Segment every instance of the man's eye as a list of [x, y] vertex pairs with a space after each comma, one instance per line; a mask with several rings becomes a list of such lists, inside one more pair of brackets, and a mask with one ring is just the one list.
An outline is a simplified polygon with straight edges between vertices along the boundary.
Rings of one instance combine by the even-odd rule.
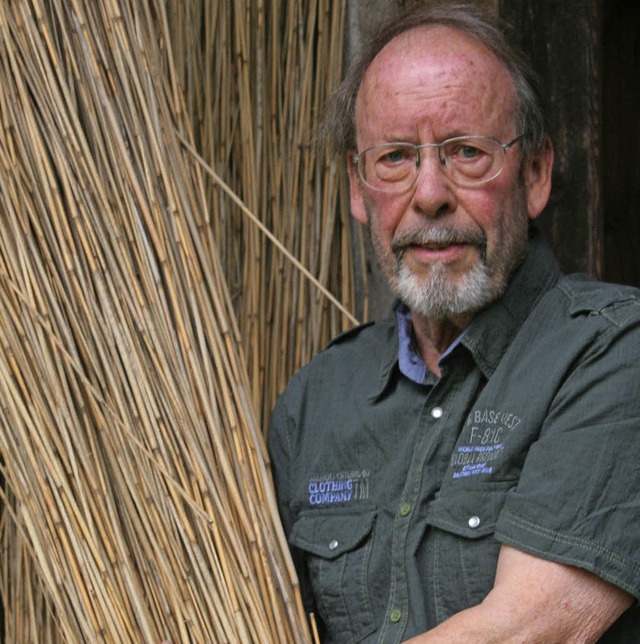
[[482, 150], [474, 146], [462, 144], [451, 150], [450, 156], [451, 156], [460, 160], [471, 160], [475, 159], [483, 154]]
[[411, 155], [409, 151], [401, 148], [397, 148], [386, 151], [380, 156], [379, 161], [383, 163], [396, 164], [410, 159]]

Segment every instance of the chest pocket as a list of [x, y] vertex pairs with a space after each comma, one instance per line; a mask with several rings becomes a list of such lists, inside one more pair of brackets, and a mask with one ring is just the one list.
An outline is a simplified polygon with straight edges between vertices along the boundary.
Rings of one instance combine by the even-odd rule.
[[327, 641], [339, 643], [357, 642], [372, 632], [375, 627], [368, 591], [367, 574], [376, 516], [376, 511], [359, 512], [340, 510], [313, 510], [300, 515], [289, 536], [290, 544], [304, 553], [310, 581], [320, 616], [327, 631]]
[[431, 598], [435, 621], [439, 623], [467, 607], [481, 603], [493, 586], [500, 545], [494, 536], [497, 521], [509, 491], [514, 485], [514, 481], [487, 485], [484, 489], [460, 490], [444, 489], [428, 508], [427, 521], [430, 526], [428, 545], [429, 578], [438, 582], [431, 588], [426, 590]]

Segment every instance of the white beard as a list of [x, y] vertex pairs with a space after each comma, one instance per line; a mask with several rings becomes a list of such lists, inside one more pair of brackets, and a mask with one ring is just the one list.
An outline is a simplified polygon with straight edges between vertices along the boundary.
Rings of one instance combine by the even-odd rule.
[[463, 276], [456, 282], [452, 281], [444, 264], [439, 263], [434, 265], [427, 276], [418, 277], [407, 268], [400, 257], [397, 275], [393, 285], [395, 293], [411, 310], [423, 316], [439, 319], [444, 319], [463, 314], [477, 312], [499, 297], [505, 289], [504, 279], [496, 284], [490, 270], [484, 262], [479, 261]]

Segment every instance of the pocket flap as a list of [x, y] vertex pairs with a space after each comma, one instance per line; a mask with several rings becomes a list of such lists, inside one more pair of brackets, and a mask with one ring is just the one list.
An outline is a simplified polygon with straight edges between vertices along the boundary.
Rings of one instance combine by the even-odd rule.
[[290, 543], [295, 547], [326, 559], [333, 559], [355, 548], [368, 537], [373, 528], [376, 512], [371, 510], [364, 512], [327, 512], [316, 510], [300, 515], [293, 527], [289, 539]]
[[443, 490], [430, 506], [427, 516], [428, 524], [466, 538], [474, 539], [482, 537], [494, 532], [498, 517], [504, 505], [508, 491], [514, 484], [510, 482], [506, 485], [502, 485], [498, 488], [477, 490]]

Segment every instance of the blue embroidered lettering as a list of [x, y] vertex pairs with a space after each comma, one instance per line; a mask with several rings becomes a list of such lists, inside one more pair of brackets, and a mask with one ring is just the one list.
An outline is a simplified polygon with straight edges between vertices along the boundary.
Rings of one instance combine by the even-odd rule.
[[349, 502], [352, 498], [352, 492], [348, 491], [335, 493], [331, 492], [309, 494], [309, 504], [314, 505], [329, 504], [343, 502]]
[[309, 502], [312, 505], [329, 504], [343, 502], [350, 502], [353, 497], [353, 489], [354, 485], [351, 479], [345, 480], [335, 480], [313, 481], [308, 484]]
[[307, 486], [307, 497], [310, 505], [316, 505], [353, 502], [366, 500], [369, 496], [369, 470], [355, 470], [310, 477]]

